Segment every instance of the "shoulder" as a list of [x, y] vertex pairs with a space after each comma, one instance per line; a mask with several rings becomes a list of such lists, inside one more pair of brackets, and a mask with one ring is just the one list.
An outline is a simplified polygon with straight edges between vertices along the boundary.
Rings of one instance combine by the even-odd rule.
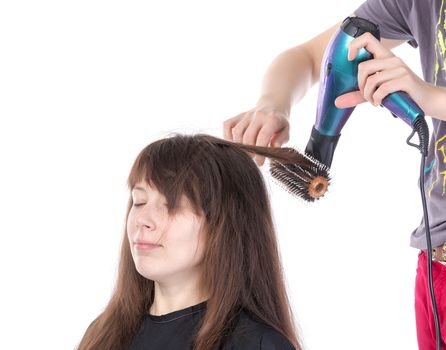
[[273, 328], [252, 318], [245, 312], [241, 312], [238, 324], [234, 330], [230, 341], [228, 345], [230, 345], [224, 349], [233, 350], [295, 350], [294, 346], [279, 332]]
[[271, 327], [267, 327], [261, 335], [260, 342], [260, 349], [269, 350], [296, 350], [292, 344], [282, 335]]

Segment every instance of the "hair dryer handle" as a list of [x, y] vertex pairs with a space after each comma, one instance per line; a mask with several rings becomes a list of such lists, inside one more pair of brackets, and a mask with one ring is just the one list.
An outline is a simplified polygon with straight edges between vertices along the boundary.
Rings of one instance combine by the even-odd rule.
[[396, 117], [400, 118], [410, 126], [413, 127], [415, 121], [419, 116], [424, 117], [425, 115], [423, 111], [407, 93], [403, 91], [400, 91], [391, 93], [384, 98], [382, 102], [381, 106], [385, 107]]

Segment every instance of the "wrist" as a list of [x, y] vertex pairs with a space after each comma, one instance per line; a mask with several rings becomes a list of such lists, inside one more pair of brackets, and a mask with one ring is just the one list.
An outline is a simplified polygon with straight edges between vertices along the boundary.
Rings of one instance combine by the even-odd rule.
[[262, 95], [256, 104], [256, 109], [266, 111], [264, 112], [269, 112], [273, 111], [281, 114], [288, 118], [290, 117], [291, 104], [289, 100], [285, 99], [281, 99], [276, 96], [268, 95]]

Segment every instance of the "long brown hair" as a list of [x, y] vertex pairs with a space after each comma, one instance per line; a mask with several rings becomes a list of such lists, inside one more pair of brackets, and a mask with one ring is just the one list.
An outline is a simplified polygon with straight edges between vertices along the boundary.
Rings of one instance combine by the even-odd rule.
[[[203, 282], [208, 294], [207, 307], [202, 323], [194, 338], [193, 349], [198, 350], [215, 349], [222, 344], [230, 334], [238, 313], [243, 309], [259, 321], [271, 326], [289, 340], [297, 350], [302, 348], [297, 332], [285, 285], [276, 236], [267, 190], [260, 170], [248, 153], [255, 153], [271, 158], [291, 160], [294, 156], [284, 148], [271, 148], [252, 146], [232, 142], [204, 134], [188, 135], [174, 134], [166, 138], [151, 143], [140, 152], [131, 169], [128, 179], [128, 186], [130, 190], [139, 182], [143, 180], [152, 185], [166, 197], [169, 210], [173, 214], [182, 195], [187, 197], [195, 211], [204, 215], [207, 240], [203, 261]], [[110, 300], [104, 311], [91, 323], [79, 345], [78, 350], [120, 350], [128, 348], [153, 300], [154, 282], [140, 275], [136, 270], [128, 241], [126, 228], [123, 236], [117, 280]], [[130, 195], [127, 209], [126, 220], [133, 203]]]

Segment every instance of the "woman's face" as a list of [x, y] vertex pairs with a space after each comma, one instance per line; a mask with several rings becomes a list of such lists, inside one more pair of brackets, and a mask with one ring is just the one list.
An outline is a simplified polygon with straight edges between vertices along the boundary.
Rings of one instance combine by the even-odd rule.
[[[132, 190], [133, 205], [129, 213], [127, 224], [127, 233], [136, 269], [142, 276], [160, 283], [180, 282], [185, 279], [196, 278], [201, 274], [200, 265], [203, 259], [205, 240], [204, 234], [200, 228], [203, 218], [195, 215], [185, 196], [181, 197], [180, 210], [174, 215], [169, 216], [166, 204], [166, 198], [154, 188], [148, 186], [147, 182], [139, 182]], [[136, 244], [139, 242], [157, 244], [151, 247], [144, 244]]]

